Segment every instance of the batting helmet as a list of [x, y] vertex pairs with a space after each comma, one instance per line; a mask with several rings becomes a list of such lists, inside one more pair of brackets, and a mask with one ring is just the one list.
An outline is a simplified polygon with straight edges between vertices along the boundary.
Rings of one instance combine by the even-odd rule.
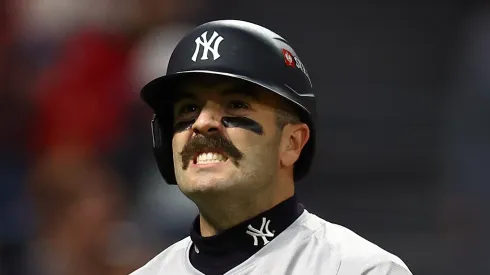
[[167, 74], [155, 79], [143, 87], [141, 94], [144, 101], [153, 109], [155, 114], [152, 121], [153, 149], [159, 170], [167, 184], [176, 184], [172, 150], [173, 124], [173, 116], [172, 99], [177, 91], [176, 86], [189, 76], [210, 74], [224, 76], [244, 81], [258, 85], [275, 93], [291, 103], [297, 108], [301, 121], [307, 124], [310, 129], [310, 137], [294, 167], [295, 182], [306, 176], [314, 157], [316, 108], [311, 82], [305, 67], [287, 41], [277, 34], [261, 26], [247, 22], [235, 20], [220, 20], [206, 23], [195, 28], [180, 41], [175, 48], [170, 58], [167, 69]]

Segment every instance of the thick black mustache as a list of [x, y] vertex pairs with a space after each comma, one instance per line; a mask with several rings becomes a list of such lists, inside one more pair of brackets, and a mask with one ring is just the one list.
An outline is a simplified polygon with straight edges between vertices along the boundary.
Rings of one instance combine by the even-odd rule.
[[193, 160], [196, 155], [202, 152], [211, 151], [221, 151], [227, 155], [234, 163], [238, 167], [238, 161], [243, 158], [243, 153], [230, 142], [230, 141], [219, 134], [213, 134], [207, 136], [201, 135], [197, 135], [193, 138], [189, 140], [185, 146], [180, 154], [182, 158], [183, 166], [183, 170], [186, 170], [191, 160]]

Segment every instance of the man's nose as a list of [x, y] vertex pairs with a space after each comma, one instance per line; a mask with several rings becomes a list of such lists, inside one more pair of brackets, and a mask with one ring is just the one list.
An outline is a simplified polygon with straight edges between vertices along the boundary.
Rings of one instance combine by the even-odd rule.
[[205, 105], [200, 112], [195, 122], [192, 127], [193, 131], [197, 134], [201, 134], [205, 135], [217, 131], [221, 131], [223, 126], [221, 122], [222, 115], [222, 111], [220, 109], [219, 105], [211, 102]]

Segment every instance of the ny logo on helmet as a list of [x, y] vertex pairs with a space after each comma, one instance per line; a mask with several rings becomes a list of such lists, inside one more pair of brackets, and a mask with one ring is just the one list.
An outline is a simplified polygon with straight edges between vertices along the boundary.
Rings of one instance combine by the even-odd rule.
[[215, 31], [213, 33], [210, 39], [208, 41], [207, 36], [207, 31], [205, 31], [202, 35], [195, 40], [196, 46], [195, 51], [191, 59], [192, 59], [195, 63], [201, 47], [202, 45], [203, 50], [201, 58], [201, 60], [207, 60], [208, 58], [208, 52], [211, 51], [214, 60], [219, 59], [220, 55], [218, 51], [220, 43], [225, 39], [221, 36]]

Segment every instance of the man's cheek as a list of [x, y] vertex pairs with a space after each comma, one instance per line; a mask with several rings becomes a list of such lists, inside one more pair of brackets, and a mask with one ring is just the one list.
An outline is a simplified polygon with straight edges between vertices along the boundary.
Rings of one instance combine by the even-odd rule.
[[180, 167], [182, 166], [182, 162], [181, 158], [179, 154], [174, 153], [173, 156], [174, 167]]
[[250, 138], [243, 140], [243, 141], [239, 147], [239, 149], [244, 153], [245, 157], [246, 155], [249, 159], [251, 155], [255, 155], [267, 149], [268, 148], [264, 148], [265, 146], [263, 138], [256, 138], [250, 137]]
[[180, 153], [182, 150], [183, 146], [179, 146], [178, 142], [177, 142], [174, 137], [172, 144], [172, 150], [174, 165], [176, 168], [179, 167], [179, 170], [182, 166], [182, 158], [180, 154]]
[[172, 142], [172, 146], [173, 154], [176, 155], [180, 155], [187, 141], [187, 135], [184, 133], [178, 133], [173, 136]]
[[232, 143], [234, 145], [241, 150], [240, 146], [245, 146], [248, 144], [252, 144], [258, 142], [256, 141], [260, 141], [263, 136], [259, 135], [256, 134], [250, 131], [240, 128], [228, 128], [226, 130], [229, 139]]

